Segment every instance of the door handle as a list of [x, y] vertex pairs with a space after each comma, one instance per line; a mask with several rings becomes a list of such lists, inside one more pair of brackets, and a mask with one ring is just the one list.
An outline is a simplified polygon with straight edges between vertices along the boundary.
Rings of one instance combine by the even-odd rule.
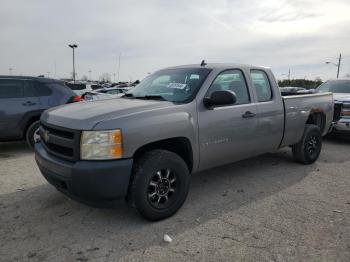
[[27, 106], [32, 106], [36, 104], [36, 103], [29, 101], [22, 103], [22, 105]]
[[242, 118], [251, 118], [256, 116], [256, 114], [249, 111], [246, 111], [242, 116]]

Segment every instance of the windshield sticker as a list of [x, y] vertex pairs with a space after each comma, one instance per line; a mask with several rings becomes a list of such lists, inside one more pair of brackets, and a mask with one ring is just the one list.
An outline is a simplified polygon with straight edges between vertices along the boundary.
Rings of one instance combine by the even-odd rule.
[[166, 86], [169, 88], [175, 89], [179, 89], [182, 90], [186, 88], [187, 84], [177, 83], [170, 83]]

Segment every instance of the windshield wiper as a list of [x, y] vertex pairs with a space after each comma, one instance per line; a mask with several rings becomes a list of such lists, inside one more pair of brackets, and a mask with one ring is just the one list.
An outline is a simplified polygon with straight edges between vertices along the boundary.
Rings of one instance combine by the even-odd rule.
[[157, 95], [146, 95], [144, 96], [138, 96], [134, 98], [139, 99], [145, 99], [158, 100], [167, 101], [163, 96]]

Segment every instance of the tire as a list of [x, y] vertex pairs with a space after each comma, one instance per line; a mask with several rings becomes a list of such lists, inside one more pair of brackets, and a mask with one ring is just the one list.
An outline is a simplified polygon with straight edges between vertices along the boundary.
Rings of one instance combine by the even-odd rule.
[[295, 161], [304, 164], [311, 164], [315, 162], [318, 158], [320, 154], [322, 147], [322, 135], [319, 127], [315, 125], [313, 125], [307, 124], [304, 130], [304, 132], [303, 136], [301, 140], [298, 144], [293, 145], [292, 148], [293, 156]]
[[190, 176], [188, 167], [183, 159], [178, 155], [172, 152], [164, 150], [153, 150], [146, 153], [136, 160], [133, 172], [133, 176], [129, 191], [128, 198], [129, 204], [137, 209], [142, 216], [148, 220], [153, 221], [161, 220], [171, 216], [176, 213], [183, 204], [186, 199], [189, 190], [190, 180]]
[[26, 132], [26, 140], [29, 147], [34, 148], [34, 144], [40, 141], [40, 137], [38, 137], [39, 127], [39, 121], [35, 121], [29, 126]]

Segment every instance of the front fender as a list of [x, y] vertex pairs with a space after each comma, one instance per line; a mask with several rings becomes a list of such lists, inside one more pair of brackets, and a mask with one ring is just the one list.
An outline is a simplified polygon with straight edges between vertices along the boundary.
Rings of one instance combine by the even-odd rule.
[[127, 158], [131, 158], [138, 149], [145, 145], [162, 140], [173, 138], [182, 137], [187, 138], [190, 142], [193, 154], [193, 171], [197, 168], [199, 161], [197, 122], [197, 114], [194, 106], [184, 105], [179, 105], [176, 109], [148, 111], [121, 118], [101, 122], [94, 127], [94, 130], [104, 130], [120, 128], [122, 132], [123, 148], [123, 157]]

